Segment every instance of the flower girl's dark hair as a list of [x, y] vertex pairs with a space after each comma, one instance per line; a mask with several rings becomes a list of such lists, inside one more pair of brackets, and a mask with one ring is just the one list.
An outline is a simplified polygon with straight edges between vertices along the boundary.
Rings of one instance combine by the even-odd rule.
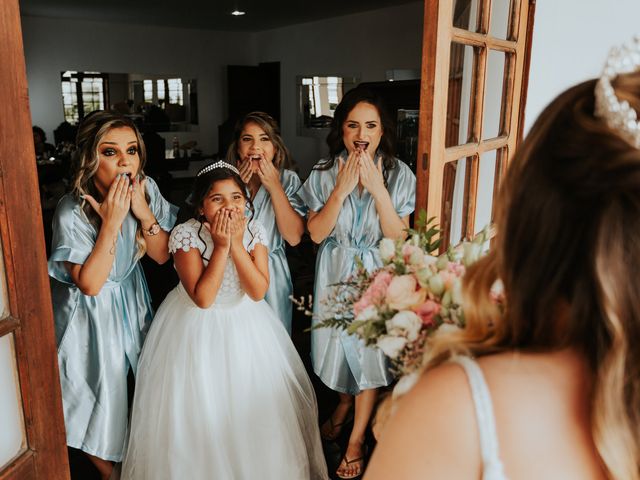
[[243, 181], [239, 174], [230, 168], [224, 167], [220, 167], [211, 169], [206, 167], [199, 172], [194, 181], [191, 192], [186, 201], [187, 207], [186, 215], [181, 215], [183, 221], [189, 218], [197, 219], [201, 223], [198, 235], [202, 240], [201, 233], [203, 227], [203, 219], [200, 210], [207, 195], [215, 182], [229, 179], [233, 180], [240, 189], [245, 199], [245, 206], [250, 212], [249, 221], [254, 218], [255, 209], [250, 197], [247, 186]]

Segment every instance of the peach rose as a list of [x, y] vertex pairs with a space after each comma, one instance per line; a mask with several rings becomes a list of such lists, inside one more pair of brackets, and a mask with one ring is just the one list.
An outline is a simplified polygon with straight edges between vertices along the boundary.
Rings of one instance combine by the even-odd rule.
[[426, 291], [420, 288], [415, 276], [411, 275], [401, 275], [393, 278], [386, 291], [386, 298], [387, 303], [392, 309], [401, 310], [405, 310], [422, 303], [426, 296]]

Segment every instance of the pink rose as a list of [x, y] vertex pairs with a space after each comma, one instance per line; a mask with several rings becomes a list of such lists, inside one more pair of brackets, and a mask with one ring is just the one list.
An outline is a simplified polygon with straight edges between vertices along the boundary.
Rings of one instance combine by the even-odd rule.
[[390, 308], [398, 310], [405, 310], [422, 303], [426, 296], [426, 291], [421, 289], [414, 275], [401, 275], [393, 278], [387, 289], [385, 298]]
[[368, 308], [372, 305], [371, 301], [372, 301], [371, 297], [366, 295], [366, 291], [365, 293], [358, 301], [354, 303], [353, 308], [353, 312], [355, 317], [358, 317], [361, 313], [363, 311]]
[[421, 318], [423, 325], [429, 326], [433, 324], [433, 319], [435, 315], [439, 313], [440, 309], [441, 308], [439, 304], [430, 299], [429, 299], [414, 310], [417, 315]]
[[392, 274], [385, 270], [381, 270], [374, 278], [372, 282], [359, 300], [354, 303], [353, 311], [355, 316], [358, 316], [363, 310], [372, 305], [380, 302], [385, 296], [388, 286], [393, 278]]

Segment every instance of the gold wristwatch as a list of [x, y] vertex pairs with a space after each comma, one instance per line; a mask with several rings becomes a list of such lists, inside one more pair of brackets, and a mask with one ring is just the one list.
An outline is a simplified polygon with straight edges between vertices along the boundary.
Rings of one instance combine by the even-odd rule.
[[142, 229], [144, 234], [151, 236], [157, 235], [160, 231], [161, 229], [158, 222], [156, 221], [148, 228], [150, 229]]

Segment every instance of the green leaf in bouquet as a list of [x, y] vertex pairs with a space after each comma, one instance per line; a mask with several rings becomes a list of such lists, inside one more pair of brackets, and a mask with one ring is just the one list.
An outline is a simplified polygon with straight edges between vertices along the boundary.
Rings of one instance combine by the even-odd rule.
[[327, 318], [323, 320], [315, 325], [313, 325], [308, 329], [304, 331], [310, 331], [323, 328], [331, 328], [346, 329], [350, 326], [351, 322], [346, 320], [345, 318], [331, 317], [332, 318]]
[[346, 330], [348, 334], [355, 334], [364, 340], [367, 345], [375, 343], [378, 337], [385, 332], [385, 327], [384, 320], [378, 319], [371, 319], [367, 320], [356, 320], [351, 323]]

